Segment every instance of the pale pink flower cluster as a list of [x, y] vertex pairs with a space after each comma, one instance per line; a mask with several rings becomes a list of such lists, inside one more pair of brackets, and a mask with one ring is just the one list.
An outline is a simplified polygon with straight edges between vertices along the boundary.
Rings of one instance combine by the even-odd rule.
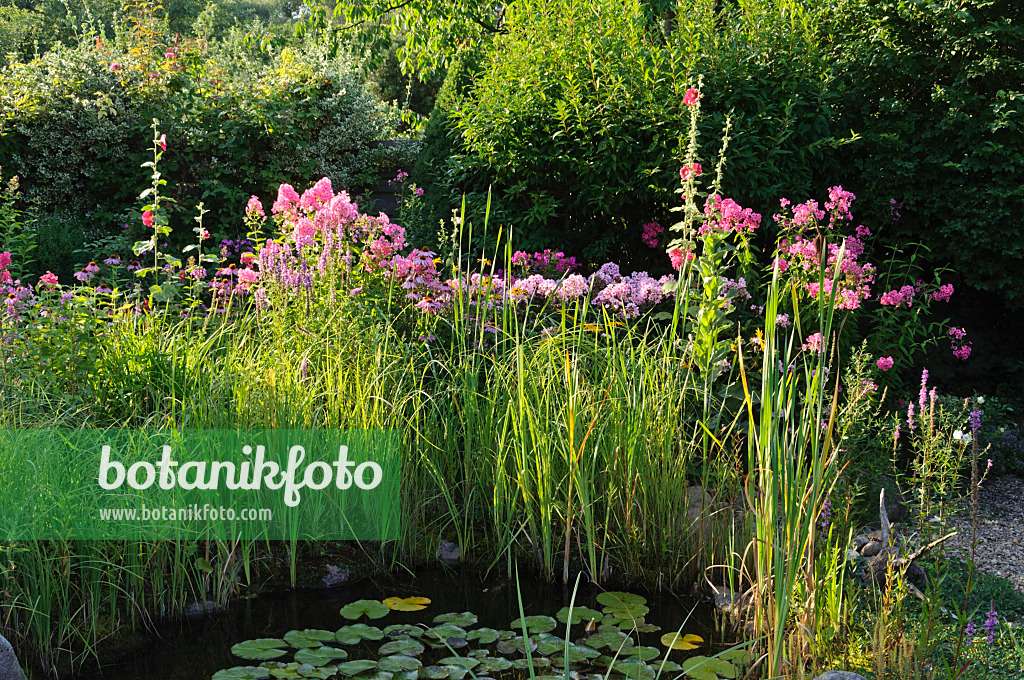
[[635, 318], [640, 315], [643, 309], [657, 304], [666, 298], [665, 285], [673, 281], [673, 277], [667, 275], [659, 279], [649, 276], [647, 272], [636, 272], [631, 275], [615, 279], [599, 290], [591, 301], [595, 306], [608, 308], [623, 318], [628, 319]]

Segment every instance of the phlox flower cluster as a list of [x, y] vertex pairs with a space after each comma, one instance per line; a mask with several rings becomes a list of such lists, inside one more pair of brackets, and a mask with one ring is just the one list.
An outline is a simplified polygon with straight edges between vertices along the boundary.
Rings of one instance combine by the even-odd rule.
[[[666, 284], [675, 281], [673, 277], [667, 275], [658, 279], [649, 276], [647, 272], [636, 272], [628, 276], [611, 277], [611, 281], [597, 292], [592, 301], [593, 305], [607, 308], [621, 317], [627, 319], [638, 317], [643, 309], [657, 304], [668, 296], [664, 291]], [[602, 269], [604, 276], [601, 280], [607, 279], [609, 273], [606, 264]]]
[[761, 215], [748, 208], [744, 209], [732, 199], [722, 199], [720, 195], [716, 194], [709, 197], [705, 204], [704, 211], [705, 219], [698, 231], [698, 235], [703, 236], [713, 232], [743, 234], [752, 232], [760, 226]]
[[965, 362], [970, 357], [972, 350], [972, 342], [964, 340], [966, 333], [965, 329], [953, 327], [949, 331], [949, 335], [951, 339], [951, 348], [955, 357]]
[[556, 252], [549, 249], [540, 252], [530, 253], [518, 251], [512, 255], [511, 264], [524, 275], [536, 273], [554, 275], [560, 275], [572, 271], [578, 267], [578, 263], [575, 257], [567, 256], [562, 252]]
[[659, 235], [664, 232], [664, 228], [657, 222], [649, 222], [642, 225], [642, 240], [644, 244], [651, 248], [657, 248], [659, 244]]

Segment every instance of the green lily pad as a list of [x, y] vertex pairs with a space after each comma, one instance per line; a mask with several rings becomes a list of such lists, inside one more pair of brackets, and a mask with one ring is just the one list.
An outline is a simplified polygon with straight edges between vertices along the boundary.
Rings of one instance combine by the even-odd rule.
[[469, 674], [469, 670], [462, 666], [448, 665], [444, 667], [448, 670], [449, 675], [448, 676], [449, 680], [461, 680]]
[[256, 666], [238, 666], [230, 668], [219, 670], [212, 676], [212, 680], [265, 680], [271, 677], [269, 669]]
[[347, 619], [354, 620], [366, 615], [369, 619], [377, 619], [382, 618], [388, 614], [391, 610], [379, 600], [370, 600], [364, 599], [348, 604], [340, 610], [340, 614]]
[[719, 680], [719, 677], [735, 678], [737, 674], [735, 667], [731, 663], [720, 658], [710, 658], [703, 656], [695, 656], [685, 660], [682, 665], [684, 673], [695, 680]]
[[283, 637], [289, 646], [297, 648], [306, 648], [319, 647], [326, 641], [335, 641], [335, 633], [327, 630], [311, 629], [304, 630], [293, 630], [286, 633]]
[[288, 652], [279, 648], [288, 646], [284, 640], [277, 638], [259, 638], [238, 643], [232, 646], [231, 650], [234, 655], [247, 660], [257, 660], [261, 661], [275, 659], [285, 655]]
[[564, 650], [565, 640], [549, 633], [542, 633], [533, 637], [537, 644], [536, 652], [546, 656]]
[[742, 648], [732, 648], [720, 653], [717, 658], [736, 664], [745, 665], [751, 662], [753, 658], [752, 654], [748, 649]]
[[598, 626], [597, 631], [599, 633], [604, 633], [608, 632], [613, 633], [621, 633], [622, 631], [618, 624], [602, 624]]
[[355, 676], [373, 669], [377, 667], [377, 661], [365, 659], [360, 659], [339, 664], [337, 668], [338, 672], [344, 675], [351, 676]]
[[485, 649], [477, 649], [468, 652], [467, 656], [474, 658], [481, 659], [489, 656], [489, 650]]
[[[565, 657], [570, 664], [583, 662], [601, 656], [598, 651], [587, 646], [570, 643], [568, 647], [568, 655]], [[565, 654], [552, 658], [553, 664], [560, 657]]]
[[643, 621], [640, 621], [635, 624], [634, 628], [637, 632], [642, 633], [652, 633], [660, 631], [661, 627], [657, 625]]
[[335, 638], [339, 643], [349, 645], [359, 643], [362, 639], [371, 640], [379, 640], [384, 637], [384, 633], [380, 628], [361, 623], [344, 626], [335, 632]]
[[598, 603], [609, 609], [624, 610], [634, 606], [646, 605], [647, 600], [641, 596], [635, 594], [622, 592], [604, 592], [597, 595], [596, 599]]
[[460, 667], [468, 670], [474, 668], [480, 664], [480, 660], [470, 657], [450, 656], [440, 660], [439, 663], [443, 665]]
[[607, 648], [613, 651], [617, 650], [621, 647], [631, 647], [634, 645], [632, 638], [618, 630], [601, 632], [589, 636], [584, 642], [585, 645], [594, 649], [598, 649]]
[[421, 676], [427, 680], [444, 680], [448, 678], [451, 670], [447, 667], [441, 666], [427, 666], [422, 669]]
[[392, 624], [383, 629], [384, 635], [390, 638], [398, 638], [403, 636], [412, 637], [420, 637], [424, 635], [425, 631], [422, 627], [410, 624]]
[[319, 680], [328, 680], [337, 676], [337, 667], [332, 665], [322, 666], [316, 666], [304, 663], [299, 666], [299, 675], [304, 678], [309, 678]]
[[433, 622], [442, 624], [449, 623], [462, 628], [474, 625], [478, 621], [478, 617], [474, 614], [470, 612], [463, 612], [461, 613], [447, 613], [438, 615], [434, 617]]
[[656, 670], [642, 661], [634, 657], [630, 657], [622, 660], [615, 664], [613, 671], [622, 675], [631, 680], [653, 680], [656, 676]]
[[621, 654], [632, 657], [634, 657], [646, 662], [659, 657], [661, 654], [660, 650], [654, 647], [644, 646], [638, 646], [634, 647], [627, 647], [622, 650]]
[[381, 655], [402, 654], [400, 655], [417, 656], [422, 654], [425, 649], [423, 645], [410, 638], [404, 638], [385, 643], [378, 650]]
[[466, 630], [452, 623], [442, 623], [442, 624], [426, 630], [425, 635], [428, 639], [439, 640], [446, 640], [452, 638], [459, 638], [466, 639], [468, 634]]
[[512, 661], [512, 667], [521, 670], [529, 669], [532, 661], [532, 665], [535, 670], [540, 669], [547, 669], [551, 667], [552, 663], [550, 659], [545, 657], [533, 657], [531, 661], [524, 658], [517, 659]]
[[545, 633], [555, 629], [557, 625], [556, 621], [553, 617], [547, 616], [530, 616], [523, 618], [518, 618], [512, 622], [511, 627], [517, 631], [521, 630], [525, 627], [528, 633]]
[[507, 659], [498, 657], [486, 657], [488, 658], [480, 659], [480, 664], [476, 667], [476, 671], [480, 673], [486, 673], [501, 672], [507, 670], [512, 667], [512, 662]]
[[704, 641], [700, 636], [693, 634], [681, 634], [677, 632], [667, 633], [661, 637], [662, 644], [671, 649], [686, 650], [690, 650], [697, 649]]
[[[605, 608], [606, 613], [612, 618], [622, 621], [624, 620], [630, 623], [642, 621], [644, 616], [649, 612], [649, 608], [645, 605], [633, 605], [626, 609], [615, 609], [608, 607]], [[610, 623], [613, 621], [608, 621], [608, 616], [605, 621]]]
[[348, 655], [346, 651], [338, 648], [326, 646], [322, 646], [317, 648], [304, 648], [295, 653], [294, 659], [298, 662], [312, 665], [318, 667], [325, 666], [339, 659], [345, 659]]
[[398, 676], [398, 674], [394, 674], [390, 672], [381, 671], [377, 671], [371, 675], [366, 676], [364, 680], [392, 680]]
[[595, 619], [599, 621], [605, 616], [599, 611], [586, 607], [575, 607], [570, 611], [570, 607], [564, 607], [556, 613], [555, 617], [562, 623], [577, 624]]
[[682, 671], [682, 666], [673, 661], [666, 660], [663, 662], [660, 661], [656, 664], [654, 664], [655, 669], [660, 673], [668, 672], [677, 673]]
[[394, 673], [417, 669], [422, 666], [421, 662], [417, 659], [411, 656], [395, 654], [390, 656], [386, 656], [380, 659], [377, 665], [378, 669], [382, 671]]
[[468, 641], [476, 640], [483, 645], [489, 645], [499, 639], [500, 635], [499, 631], [491, 628], [479, 628], [468, 632], [465, 639], [470, 640]]
[[419, 676], [419, 669], [411, 669], [413, 670], [402, 671], [391, 674], [393, 679], [394, 680], [418, 680]]

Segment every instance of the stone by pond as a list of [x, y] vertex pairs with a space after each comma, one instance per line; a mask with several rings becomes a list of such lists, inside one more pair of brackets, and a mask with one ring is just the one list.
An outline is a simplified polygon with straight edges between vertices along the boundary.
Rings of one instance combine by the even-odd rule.
[[[605, 593], [581, 587], [570, 615], [571, 589], [521, 577], [520, 588], [525, 618], [521, 617], [515, 581], [468, 572], [453, 575], [449, 570], [426, 570], [411, 578], [378, 584], [361, 583], [328, 590], [272, 594], [234, 602], [221, 614], [166, 630], [142, 650], [78, 674], [76, 680], [118, 679], [209, 680], [219, 673], [218, 679], [315, 677], [363, 680], [458, 680], [472, 664], [473, 675], [491, 678], [525, 678], [527, 663], [532, 663], [538, 676], [560, 675], [567, 662], [574, 676], [583, 679], [601, 674], [616, 651], [621, 680], [650, 680], [667, 655], [666, 671], [686, 671], [695, 680], [730, 678], [732, 662], [708, 658], [725, 651], [729, 645], [717, 643], [709, 608], [664, 594]], [[569, 653], [565, 652], [566, 621], [570, 626]]]

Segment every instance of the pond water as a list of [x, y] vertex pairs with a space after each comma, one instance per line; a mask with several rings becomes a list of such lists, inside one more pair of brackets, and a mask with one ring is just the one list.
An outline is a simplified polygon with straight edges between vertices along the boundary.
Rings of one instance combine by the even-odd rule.
[[[479, 572], [433, 569], [379, 583], [367, 581], [331, 589], [285, 592], [232, 602], [227, 611], [211, 617], [165, 627], [146, 644], [121, 658], [85, 667], [73, 680], [209, 680], [219, 669], [260, 663], [236, 658], [230, 650], [234, 644], [255, 638], [279, 638], [290, 630], [315, 629], [335, 630], [353, 622], [340, 615], [340, 608], [356, 600], [417, 596], [429, 598], [432, 603], [422, 612], [392, 612], [384, 619], [368, 622], [382, 627], [396, 623], [429, 624], [437, 614], [471, 611], [480, 619], [476, 626], [508, 630], [512, 621], [520, 616], [516, 582], [499, 575], [484, 579]], [[690, 614], [683, 632], [699, 635], [706, 641], [699, 653], [714, 653], [722, 648], [710, 644], [714, 636], [711, 610], [691, 599], [664, 593], [643, 593], [650, 609], [645, 621], [660, 626], [662, 631], [642, 634], [642, 644], [663, 647], [658, 641], [663, 633], [677, 631]], [[552, 615], [570, 604], [573, 589], [520, 576], [523, 609], [527, 615]], [[576, 595], [575, 606], [602, 607], [595, 599], [600, 590], [582, 585]], [[562, 626], [553, 633], [565, 635]]]

